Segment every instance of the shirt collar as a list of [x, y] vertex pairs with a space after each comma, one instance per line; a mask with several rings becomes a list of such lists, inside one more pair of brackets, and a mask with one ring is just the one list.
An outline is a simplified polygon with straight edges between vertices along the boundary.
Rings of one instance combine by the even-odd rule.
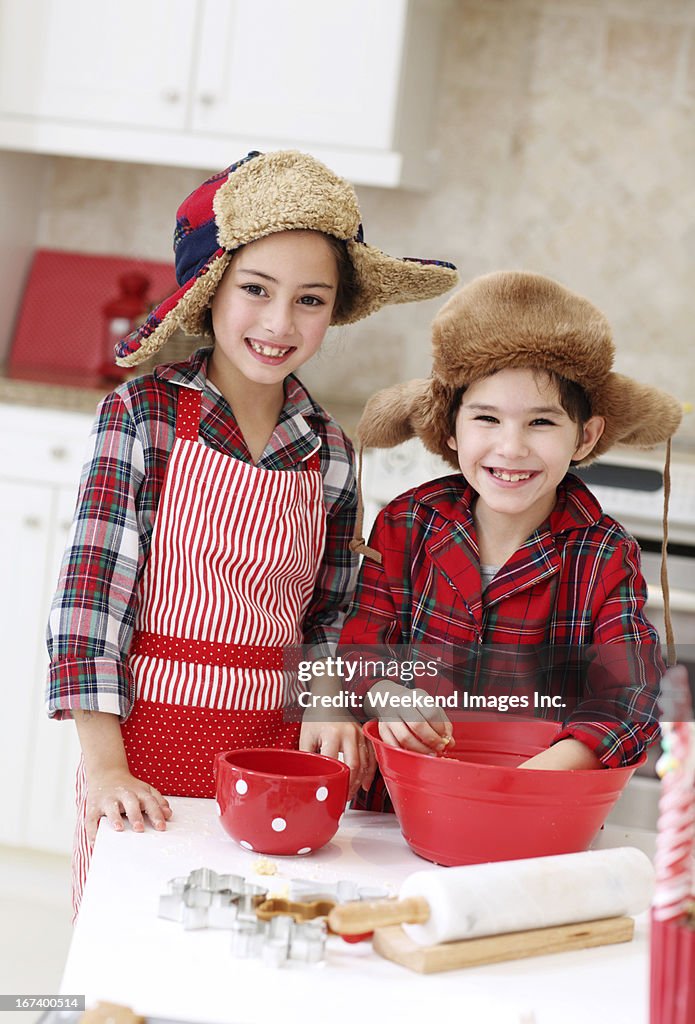
[[568, 473], [558, 487], [556, 504], [549, 518], [549, 527], [551, 534], [555, 535], [574, 529], [583, 529], [598, 522], [603, 515], [603, 511], [597, 499], [581, 480], [574, 474]]
[[[314, 400], [295, 375], [289, 375], [285, 381], [285, 401], [278, 423], [258, 464], [258, 468], [275, 469], [287, 469], [303, 461], [321, 446], [320, 435], [324, 432], [317, 421], [329, 421], [330, 417]], [[209, 442], [217, 445], [229, 455], [246, 459], [250, 458], [244, 439], [223, 396], [207, 377], [207, 366], [211, 347], [197, 349], [187, 360], [158, 366], [154, 371], [154, 377], [165, 382], [202, 391], [204, 395], [201, 435]]]
[[[549, 531], [553, 536], [574, 529], [582, 529], [594, 524], [602, 517], [603, 511], [597, 499], [580, 479], [569, 472], [560, 483], [557, 490], [557, 501], [548, 521]], [[464, 525], [470, 525], [472, 518], [470, 510], [475, 497], [475, 491], [461, 475], [454, 475], [422, 485], [417, 490], [415, 496], [418, 501], [434, 508], [447, 519], [462, 524], [462, 503], [465, 510]]]
[[201, 348], [196, 350], [185, 360], [172, 363], [160, 364], [154, 368], [153, 374], [156, 379], [170, 383], [203, 391], [207, 385], [206, 369], [211, 348]]
[[[207, 379], [207, 365], [211, 350], [211, 346], [195, 350], [188, 359], [178, 362], [158, 365], [154, 370], [154, 375], [157, 379], [178, 385], [208, 392], [216, 395], [220, 394]], [[279, 422], [300, 415], [307, 418], [327, 421], [331, 418], [314, 400], [298, 378], [291, 374], [285, 380], [285, 403]]]

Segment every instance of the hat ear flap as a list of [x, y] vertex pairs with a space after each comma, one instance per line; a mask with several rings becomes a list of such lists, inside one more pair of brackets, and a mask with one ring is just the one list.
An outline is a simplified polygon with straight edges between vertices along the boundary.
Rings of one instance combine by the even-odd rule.
[[459, 470], [458, 453], [449, 446], [449, 439], [455, 431], [454, 421], [457, 411], [457, 400], [461, 390], [445, 383], [436, 375], [428, 382], [429, 386], [425, 400], [420, 403], [414, 417], [416, 432], [427, 449], [440, 457], [454, 469]]
[[458, 469], [458, 456], [447, 444], [452, 432], [451, 418], [455, 411], [453, 406], [457, 390], [434, 378], [418, 379], [384, 389], [369, 399], [357, 427], [357, 438], [362, 447], [387, 448], [393, 447], [415, 436], [419, 437], [426, 448], [433, 453], [438, 455], [453, 468]]
[[611, 373], [592, 398], [593, 413], [605, 417], [605, 430], [593, 450], [578, 464], [586, 464], [607, 451], [616, 443], [648, 448], [664, 442], [675, 433], [682, 419], [683, 406], [676, 398], [661, 390], [616, 373]]
[[415, 436], [417, 429], [416, 424], [417, 414], [429, 390], [431, 380], [423, 379], [416, 379], [379, 391], [368, 400], [357, 427], [357, 439], [363, 447], [388, 448], [395, 446]]

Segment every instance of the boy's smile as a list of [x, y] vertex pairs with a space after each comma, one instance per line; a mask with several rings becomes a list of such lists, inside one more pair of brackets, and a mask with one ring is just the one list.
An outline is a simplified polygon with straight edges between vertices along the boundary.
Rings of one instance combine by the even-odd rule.
[[532, 478], [536, 474], [529, 471], [523, 470], [513, 470], [496, 467], [486, 467], [494, 479], [498, 480], [502, 483], [511, 484], [523, 483]]
[[543, 373], [523, 368], [514, 368], [500, 371], [469, 386], [464, 393], [456, 419], [455, 434], [448, 442], [457, 453], [461, 472], [478, 495], [474, 511], [476, 523], [484, 526], [488, 534], [496, 532], [521, 544], [548, 516], [556, 503], [556, 491], [572, 460], [579, 460], [591, 451], [603, 431], [603, 418], [594, 416], [582, 426], [571, 419], [561, 405], [556, 383]]

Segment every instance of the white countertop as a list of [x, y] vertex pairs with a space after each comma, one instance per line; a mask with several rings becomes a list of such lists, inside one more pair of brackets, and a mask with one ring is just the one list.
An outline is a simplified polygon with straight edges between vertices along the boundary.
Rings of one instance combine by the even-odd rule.
[[[366, 942], [351, 946], [338, 937], [329, 937], [325, 965], [269, 968], [257, 960], [235, 959], [230, 952], [230, 932], [210, 929], [185, 932], [180, 924], [157, 918], [158, 897], [170, 879], [205, 865], [219, 872], [238, 873], [278, 891], [289, 878], [309, 878], [320, 883], [343, 879], [388, 886], [395, 895], [406, 875], [430, 866], [407, 848], [393, 816], [347, 811], [334, 841], [310, 857], [273, 858], [281, 873], [266, 880], [253, 873], [259, 855], [241, 850], [221, 829], [214, 801], [172, 797], [174, 815], [165, 833], [116, 833], [106, 825], [99, 829], [93, 860], [60, 991], [86, 995], [87, 1007], [100, 999], [122, 1003], [147, 1016], [224, 1024], [304, 1023], [315, 1018], [338, 1024], [396, 1019], [401, 1024], [443, 1019], [498, 1024], [519, 1024], [526, 1019], [537, 1024], [583, 1024], [605, 1018], [613, 1024], [647, 1024], [648, 954], [646, 914], [637, 918], [635, 939], [630, 943], [423, 976], [380, 958]], [[631, 835], [608, 825], [601, 835], [601, 846], [630, 844]]]

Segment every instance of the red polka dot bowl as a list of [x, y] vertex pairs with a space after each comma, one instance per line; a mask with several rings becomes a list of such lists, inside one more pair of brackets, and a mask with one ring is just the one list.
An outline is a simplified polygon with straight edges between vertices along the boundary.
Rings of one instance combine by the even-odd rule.
[[222, 826], [231, 837], [245, 849], [263, 854], [292, 856], [309, 854], [322, 847], [335, 835], [348, 798], [349, 770], [345, 764], [333, 757], [287, 749], [259, 748], [234, 750], [218, 754], [215, 765], [217, 806]]

